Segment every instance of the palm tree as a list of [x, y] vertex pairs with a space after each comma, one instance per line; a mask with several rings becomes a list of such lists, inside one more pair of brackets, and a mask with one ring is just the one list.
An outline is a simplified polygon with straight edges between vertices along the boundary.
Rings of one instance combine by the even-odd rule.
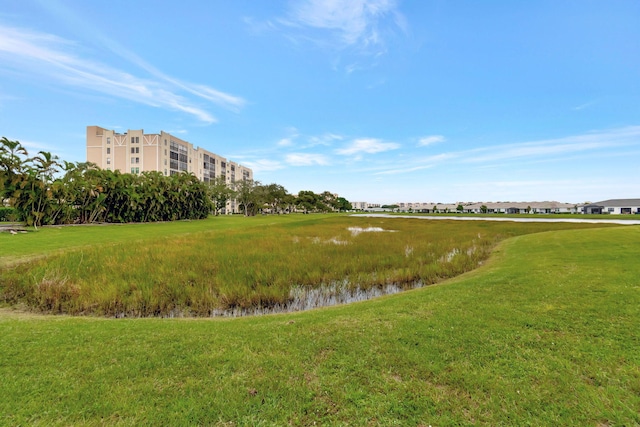
[[26, 156], [28, 156], [27, 150], [17, 141], [8, 140], [5, 136], [0, 139], [0, 202], [6, 198], [11, 199], [12, 195], [16, 188], [18, 177], [23, 173], [25, 160]]
[[51, 187], [53, 179], [53, 175], [57, 172], [60, 165], [57, 161], [58, 157], [48, 152], [41, 151], [38, 156], [32, 158], [26, 159], [24, 163], [25, 167], [14, 192], [13, 199], [14, 206], [22, 215], [27, 224], [36, 228], [46, 223], [50, 223], [50, 215], [52, 208], [53, 193]]

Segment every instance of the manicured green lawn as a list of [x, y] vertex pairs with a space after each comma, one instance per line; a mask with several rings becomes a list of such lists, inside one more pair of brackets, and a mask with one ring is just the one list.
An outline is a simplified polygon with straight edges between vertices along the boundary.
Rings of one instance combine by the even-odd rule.
[[122, 320], [22, 314], [8, 309], [0, 310], [0, 424], [13, 425], [410, 425], [542, 425], [609, 426], [640, 425], [640, 227], [614, 227], [610, 228], [558, 231], [521, 236], [505, 241], [483, 267], [442, 284], [361, 303], [293, 314], [225, 320], [163, 319], [134, 319]]

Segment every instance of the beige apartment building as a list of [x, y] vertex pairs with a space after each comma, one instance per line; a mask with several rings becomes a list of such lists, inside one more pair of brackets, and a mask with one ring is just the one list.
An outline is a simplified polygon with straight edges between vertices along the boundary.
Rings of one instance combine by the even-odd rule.
[[[204, 182], [209, 182], [217, 177], [224, 176], [228, 184], [243, 180], [253, 180], [253, 171], [249, 168], [201, 148], [195, 147], [190, 143], [163, 131], [158, 134], [145, 134], [143, 130], [129, 130], [123, 134], [97, 126], [87, 126], [86, 143], [87, 161], [97, 164], [100, 168], [104, 169], [136, 174], [147, 171], [158, 171], [167, 176], [183, 172], [192, 173]], [[228, 204], [228, 212], [235, 212], [237, 204], [233, 201]]]

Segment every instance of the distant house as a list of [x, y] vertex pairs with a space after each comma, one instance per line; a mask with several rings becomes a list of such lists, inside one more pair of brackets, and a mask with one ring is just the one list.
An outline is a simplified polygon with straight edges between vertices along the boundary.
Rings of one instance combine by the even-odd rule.
[[396, 203], [400, 212], [437, 213], [490, 213], [513, 214], [550, 214], [569, 213], [573, 214], [580, 213], [580, 206], [575, 204], [552, 201], [537, 202], [534, 201], [530, 202], [467, 202], [445, 203], [423, 202], [400, 202]]
[[484, 208], [489, 213], [522, 214], [528, 213], [537, 214], [570, 213], [578, 213], [578, 207], [574, 204], [557, 202], [555, 201], [550, 201], [546, 202], [492, 202], [476, 203], [464, 206], [464, 212], [471, 213], [482, 213]]
[[457, 208], [459, 204], [452, 204], [429, 202], [397, 202], [398, 210], [401, 212], [430, 213], [454, 213], [459, 212]]
[[585, 214], [602, 214], [604, 209], [604, 206], [598, 204], [590, 203], [592, 204], [587, 204], [582, 206], [582, 213]]
[[605, 213], [610, 214], [640, 214], [640, 199], [611, 199], [588, 204], [582, 206], [582, 212], [585, 214], [601, 214]]

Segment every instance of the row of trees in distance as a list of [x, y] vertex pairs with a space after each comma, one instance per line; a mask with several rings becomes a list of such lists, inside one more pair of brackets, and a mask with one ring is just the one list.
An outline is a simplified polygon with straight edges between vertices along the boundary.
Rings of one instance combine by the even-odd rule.
[[316, 194], [311, 191], [301, 191], [295, 196], [288, 193], [285, 188], [277, 184], [262, 185], [259, 181], [240, 181], [228, 184], [222, 176], [209, 183], [202, 183], [194, 174], [184, 173], [166, 176], [159, 172], [144, 172], [139, 175], [101, 169], [91, 163], [61, 161], [58, 157], [42, 150], [32, 158], [20, 143], [3, 137], [0, 141], [0, 207], [7, 203], [13, 210], [15, 217], [30, 226], [103, 222], [114, 223], [164, 221], [187, 219], [202, 219], [213, 213], [217, 215], [227, 211], [228, 202], [234, 201], [246, 217], [260, 213], [321, 212], [352, 209], [349, 202], [328, 192]]

